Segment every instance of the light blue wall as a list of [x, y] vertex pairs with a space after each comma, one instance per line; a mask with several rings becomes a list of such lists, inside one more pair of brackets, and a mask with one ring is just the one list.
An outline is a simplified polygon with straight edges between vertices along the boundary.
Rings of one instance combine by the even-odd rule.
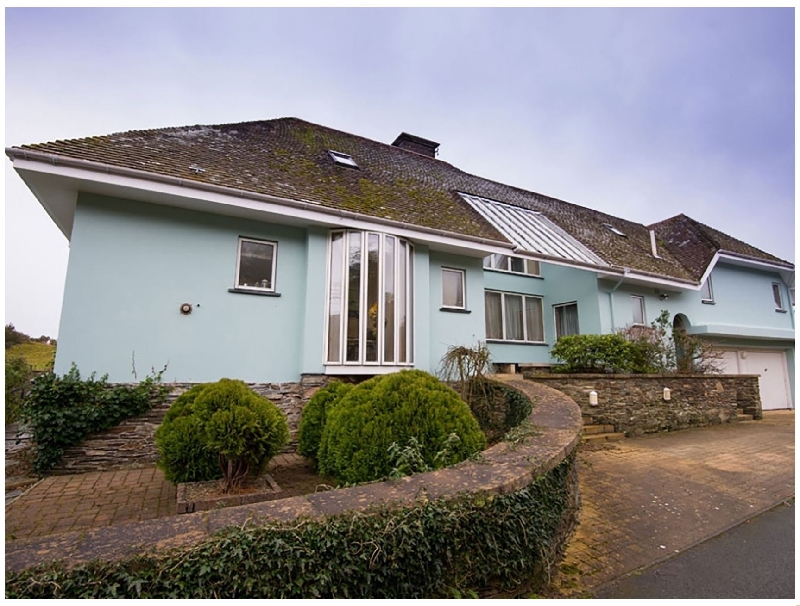
[[[429, 345], [430, 356], [427, 369], [418, 360], [418, 367], [435, 373], [438, 368], [441, 359], [449, 346], [456, 345], [473, 346], [485, 339], [484, 286], [482, 259], [466, 257], [430, 251], [429, 298], [430, 328]], [[442, 310], [442, 292], [441, 271], [443, 267], [466, 270], [466, 309], [471, 313], [460, 313]], [[420, 339], [426, 337], [420, 333]], [[418, 283], [423, 283], [419, 278]]]
[[306, 243], [304, 299], [304, 313], [302, 325], [302, 354], [301, 373], [322, 374], [324, 370], [323, 358], [324, 354], [325, 306], [328, 264], [328, 252], [329, 230], [315, 226], [309, 226], [306, 231]]
[[[319, 316], [306, 311], [307, 236], [304, 230], [91, 195], [81, 194], [77, 205], [60, 328], [56, 372], [65, 373], [74, 361], [82, 374], [108, 374], [111, 382], [132, 381], [132, 355], [141, 380], [153, 366], [158, 369], [167, 364], [164, 380], [213, 381], [227, 375], [249, 381], [296, 381], [300, 373], [303, 324], [308, 319], [319, 324]], [[272, 297], [228, 293], [234, 283], [239, 235], [277, 241], [276, 289], [282, 296]], [[178, 313], [181, 303], [191, 303], [195, 309], [187, 317]]]

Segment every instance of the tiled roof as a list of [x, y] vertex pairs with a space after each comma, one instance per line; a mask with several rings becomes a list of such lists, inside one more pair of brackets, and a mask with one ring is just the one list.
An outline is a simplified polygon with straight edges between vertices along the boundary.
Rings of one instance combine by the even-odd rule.
[[793, 269], [793, 264], [761, 250], [682, 214], [651, 225], [658, 237], [670, 251], [691, 273], [694, 280], [700, 280], [717, 252], [730, 253], [736, 256], [742, 256], [777, 264]]
[[[698, 280], [666, 246], [659, 246], [660, 259], [652, 255], [648, 227], [567, 202], [471, 175], [441, 160], [293, 118], [222, 125], [156, 129], [23, 146], [6, 150], [9, 157], [29, 150], [95, 162], [285, 198], [316, 202], [323, 206], [489, 240], [505, 242], [506, 238], [457, 194], [461, 192], [537, 211], [610, 265], [682, 280]], [[350, 155], [360, 168], [356, 169], [334, 164], [328, 149]], [[607, 228], [606, 223], [626, 234], [621, 237]]]

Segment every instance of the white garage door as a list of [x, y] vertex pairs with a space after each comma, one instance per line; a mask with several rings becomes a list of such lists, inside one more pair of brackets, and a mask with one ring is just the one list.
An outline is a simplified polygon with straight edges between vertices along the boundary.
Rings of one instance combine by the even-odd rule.
[[722, 372], [729, 374], [755, 374], [760, 375], [759, 382], [763, 410], [784, 409], [791, 408], [792, 404], [785, 353], [773, 351], [741, 350], [723, 352], [722, 365]]

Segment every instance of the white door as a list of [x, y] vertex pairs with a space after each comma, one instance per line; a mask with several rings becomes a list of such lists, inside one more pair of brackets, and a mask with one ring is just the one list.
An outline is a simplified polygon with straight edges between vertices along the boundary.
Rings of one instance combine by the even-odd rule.
[[759, 383], [763, 410], [782, 409], [787, 409], [792, 407], [785, 352], [755, 351], [746, 351], [743, 359], [740, 355], [740, 361], [744, 363], [741, 373], [760, 375]]
[[720, 365], [720, 372], [724, 374], [740, 374], [738, 363], [739, 356], [739, 352], [735, 351], [723, 351]]

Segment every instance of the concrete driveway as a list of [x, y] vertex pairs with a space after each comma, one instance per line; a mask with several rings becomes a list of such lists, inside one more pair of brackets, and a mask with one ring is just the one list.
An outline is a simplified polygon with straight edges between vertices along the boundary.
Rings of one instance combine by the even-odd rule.
[[580, 484], [583, 502], [579, 528], [569, 546], [555, 586], [563, 596], [584, 595], [618, 577], [667, 558], [732, 527], [794, 495], [794, 411], [764, 412], [764, 420], [644, 436], [598, 446], [584, 447], [580, 453]]

